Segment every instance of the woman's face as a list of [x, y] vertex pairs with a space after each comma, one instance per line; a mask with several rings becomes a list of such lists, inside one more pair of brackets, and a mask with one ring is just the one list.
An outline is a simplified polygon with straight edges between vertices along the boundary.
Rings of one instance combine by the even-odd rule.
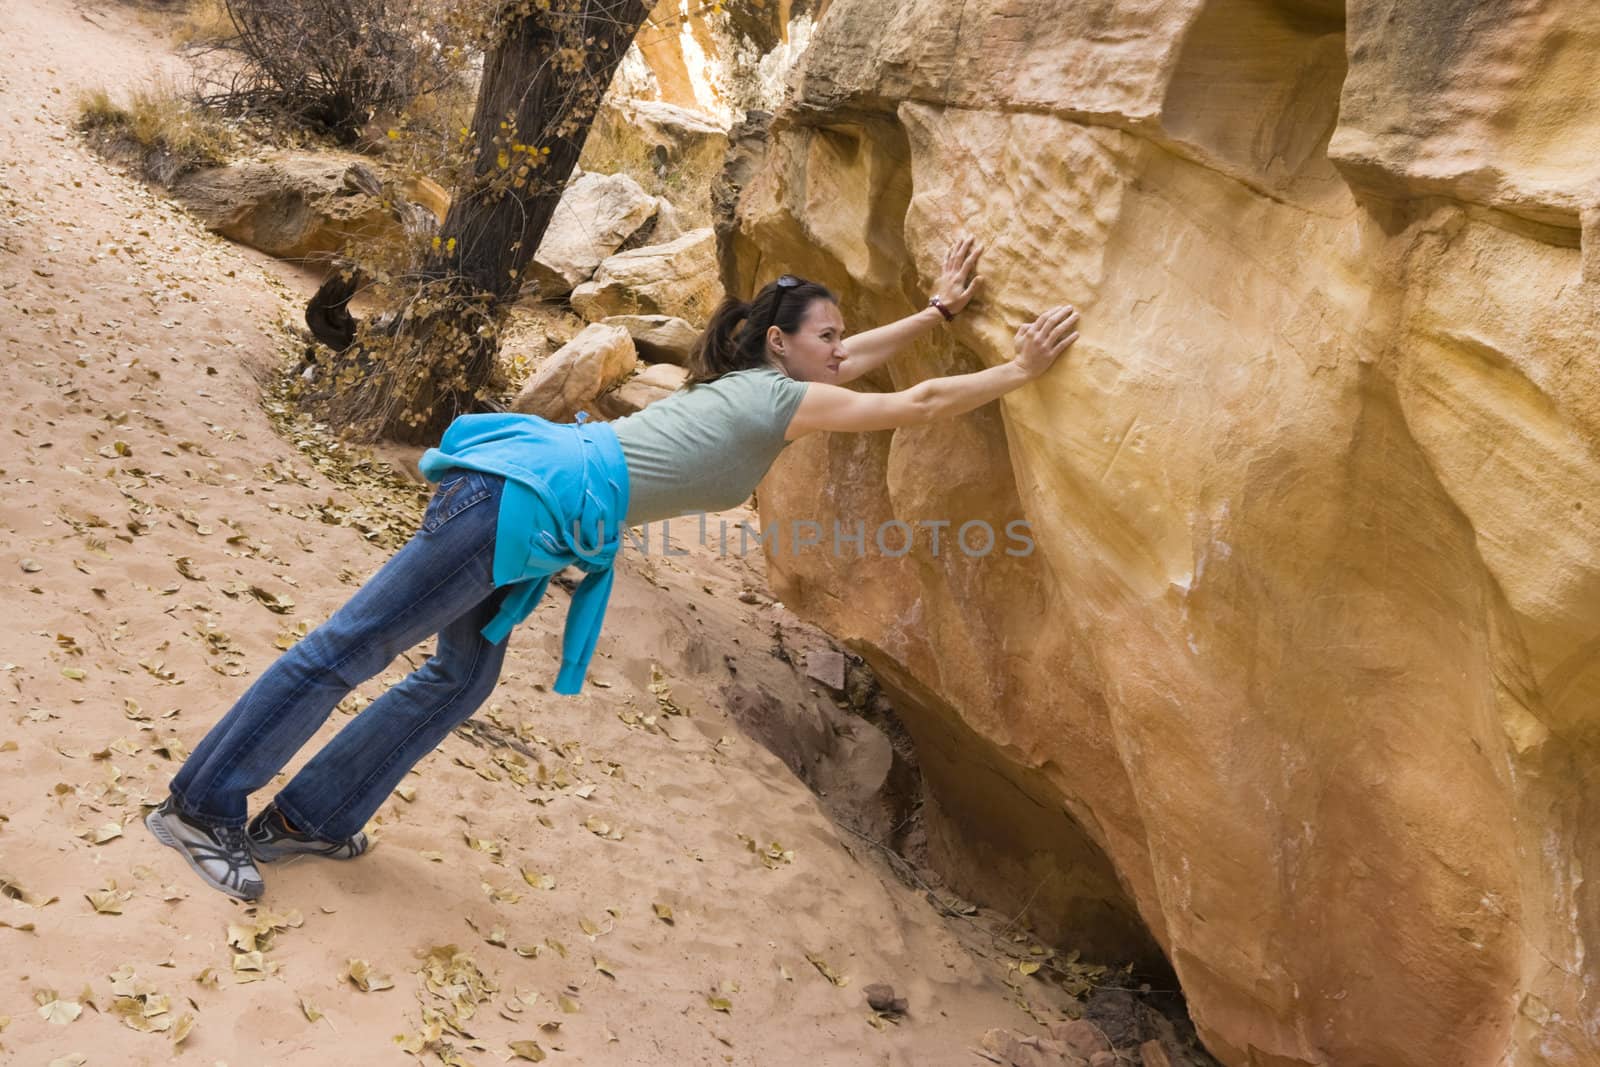
[[833, 301], [821, 298], [812, 301], [802, 317], [798, 330], [792, 334], [786, 334], [775, 325], [768, 330], [768, 351], [776, 356], [790, 377], [800, 381], [834, 382], [837, 378], [839, 366], [847, 355], [843, 347], [844, 323], [839, 308]]

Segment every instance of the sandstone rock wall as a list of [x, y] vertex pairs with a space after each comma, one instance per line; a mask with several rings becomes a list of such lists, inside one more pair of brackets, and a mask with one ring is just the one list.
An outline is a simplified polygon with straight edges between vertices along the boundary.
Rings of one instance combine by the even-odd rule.
[[[867, 553], [779, 549], [769, 561], [784, 603], [853, 645], [897, 691], [934, 795], [929, 847], [956, 886], [1067, 941], [1170, 960], [1209, 1048], [1230, 1065], [1521, 1066], [1600, 1063], [1591, 945], [1600, 935], [1600, 903], [1583, 872], [1599, 865], [1600, 571], [1600, 8], [1583, 0], [1107, 0], [835, 2], [774, 125], [765, 167], [746, 189], [726, 261], [746, 290], [787, 269], [834, 285], [852, 328], [884, 322], [921, 304], [948, 240], [969, 228], [989, 242], [983, 304], [868, 383], [883, 390], [1006, 360], [1016, 324], [1064, 299], [1084, 309], [1083, 340], [1047, 377], [985, 409], [944, 425], [873, 435], [813, 436], [789, 448], [760, 493], [764, 524], [805, 517], [868, 530]], [[918, 551], [893, 559], [873, 546], [871, 532], [888, 519], [1031, 523], [1033, 554], [970, 556], [917, 532]]]

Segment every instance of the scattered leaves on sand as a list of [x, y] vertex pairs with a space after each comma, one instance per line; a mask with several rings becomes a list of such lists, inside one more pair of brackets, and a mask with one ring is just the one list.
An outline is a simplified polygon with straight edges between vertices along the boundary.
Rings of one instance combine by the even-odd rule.
[[27, 890], [4, 876], [0, 876], [0, 896], [7, 897], [36, 908], [41, 908], [59, 900], [57, 896], [42, 897]]
[[469, 847], [498, 859], [502, 856], [501, 846], [494, 840], [474, 837], [470, 832], [463, 831], [463, 835]]
[[370, 992], [393, 988], [394, 983], [388, 976], [375, 971], [367, 961], [353, 958], [348, 961], [342, 976], [351, 982], [364, 992]]
[[66, 1025], [77, 1019], [82, 1013], [82, 1005], [77, 1001], [59, 999], [54, 990], [40, 990], [35, 993], [35, 1001], [39, 1005], [38, 1013], [46, 1022], [56, 1025]]
[[299, 999], [299, 1005], [308, 1022], [314, 1023], [323, 1018], [324, 1014], [305, 997], [301, 996]]
[[111, 821], [96, 827], [88, 827], [77, 832], [77, 836], [86, 840], [95, 845], [104, 844], [123, 835], [123, 827], [119, 822]]
[[277, 973], [280, 965], [275, 961], [267, 960], [260, 950], [235, 953], [232, 960], [232, 967], [234, 974], [234, 981], [239, 984], [261, 981]]
[[595, 835], [608, 840], [622, 840], [624, 835], [621, 830], [615, 829], [606, 821], [595, 815], [590, 815], [583, 821], [583, 826]]
[[197, 533], [203, 536], [207, 536], [214, 532], [212, 527], [205, 525], [190, 509], [181, 509], [178, 517], [195, 529]]
[[297, 909], [281, 915], [269, 910], [260, 910], [251, 918], [239, 923], [229, 923], [227, 929], [228, 934], [227, 943], [242, 953], [269, 950], [273, 945], [274, 935], [280, 931], [302, 926], [304, 921], [301, 913]]
[[275, 647], [281, 650], [287, 650], [291, 648], [303, 637], [309, 632], [309, 624], [302, 620], [292, 627], [279, 631], [274, 640]]
[[139, 977], [131, 965], [125, 964], [109, 976], [114, 997], [109, 1011], [130, 1028], [142, 1032], [166, 1032], [174, 1025], [169, 1013], [170, 997], [160, 993], [155, 985]]
[[795, 854], [793, 850], [785, 849], [778, 842], [772, 842], [766, 847], [759, 846], [755, 839], [743, 833], [738, 833], [739, 839], [745, 843], [747, 849], [760, 857], [764, 865], [770, 869], [775, 869], [783, 864], [792, 863]]
[[256, 585], [250, 585], [244, 590], [270, 611], [279, 614], [285, 614], [292, 613], [295, 608], [295, 601], [287, 595], [280, 595], [274, 594]]
[[175, 736], [170, 736], [152, 746], [152, 751], [163, 756], [168, 759], [180, 763], [188, 758], [189, 751], [182, 741]]
[[115, 753], [131, 757], [139, 754], [142, 750], [142, 746], [125, 738], [118, 738], [103, 749], [90, 754], [95, 760], [110, 760]]
[[553, 876], [547, 873], [536, 873], [526, 868], [521, 868], [521, 874], [524, 880], [535, 889], [554, 890], [556, 887], [556, 882]]
[[431, 947], [425, 955], [418, 973], [429, 992], [445, 1006], [423, 1007], [424, 1030], [431, 1030], [431, 1023], [440, 1023], [459, 1033], [465, 1033], [466, 1024], [473, 1018], [479, 1005], [489, 1000], [499, 989], [497, 983], [480, 969], [471, 955], [453, 944]]
[[419, 1034], [398, 1034], [393, 1037], [394, 1042], [404, 1051], [414, 1056], [419, 1055], [440, 1039], [442, 1034], [442, 1025], [436, 1022]]
[[180, 685], [184, 682], [176, 677], [175, 672], [167, 669], [163, 661], [151, 657], [137, 661], [139, 666], [143, 667], [149, 674], [161, 681], [175, 685]]
[[685, 716], [689, 713], [676, 703], [666, 682], [664, 673], [656, 662], [651, 663], [651, 674], [652, 680], [649, 686], [650, 691], [655, 695], [661, 714], [670, 715]]
[[514, 1055], [521, 1059], [533, 1062], [544, 1062], [547, 1058], [546, 1054], [536, 1041], [528, 1040], [510, 1042], [508, 1046]]
[[517, 903], [521, 898], [521, 893], [509, 887], [497, 887], [487, 881], [481, 881], [481, 888], [493, 900], [504, 903]]
[[667, 924], [672, 925], [675, 923], [672, 908], [666, 904], [658, 903], [654, 903], [652, 907], [657, 917]]
[[118, 891], [115, 880], [109, 880], [104, 888], [86, 893], [86, 897], [96, 913], [118, 915], [122, 914], [122, 905], [133, 896], [133, 892], [129, 890]]
[[845, 987], [848, 983], [850, 978], [838, 974], [832, 969], [824, 958], [817, 954], [811, 953], [806, 953], [806, 959], [826, 978], [837, 987]]

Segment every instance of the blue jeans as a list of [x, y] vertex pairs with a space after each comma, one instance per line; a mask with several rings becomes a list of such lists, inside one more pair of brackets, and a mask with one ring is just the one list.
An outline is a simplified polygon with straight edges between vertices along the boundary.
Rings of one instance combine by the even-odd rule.
[[507, 645], [489, 643], [479, 632], [495, 614], [508, 588], [495, 591], [491, 578], [502, 481], [497, 475], [458, 469], [441, 479], [415, 535], [343, 607], [274, 662], [205, 737], [171, 781], [172, 800], [180, 813], [204, 824], [242, 826], [247, 822], [247, 797], [272, 779], [326, 720], [332, 709], [357, 685], [381, 672], [399, 654], [437, 632], [437, 650], [425, 663], [362, 710], [278, 793], [275, 803], [297, 829], [336, 841], [360, 831], [414, 764], [475, 712], [496, 685]]

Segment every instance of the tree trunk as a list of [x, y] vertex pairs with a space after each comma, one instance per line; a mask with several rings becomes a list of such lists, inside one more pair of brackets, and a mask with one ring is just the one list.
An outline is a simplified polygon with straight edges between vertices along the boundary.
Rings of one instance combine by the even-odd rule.
[[542, 239], [618, 64], [649, 12], [642, 0], [508, 0], [500, 13], [499, 36], [487, 58], [473, 120], [474, 158], [470, 176], [454, 191], [448, 215], [419, 271], [405, 280], [406, 297], [384, 328], [363, 326], [333, 369], [325, 406], [328, 417], [362, 437], [383, 436], [418, 444], [435, 439], [455, 416], [477, 407], [494, 370], [502, 308], [518, 295], [524, 271]]

